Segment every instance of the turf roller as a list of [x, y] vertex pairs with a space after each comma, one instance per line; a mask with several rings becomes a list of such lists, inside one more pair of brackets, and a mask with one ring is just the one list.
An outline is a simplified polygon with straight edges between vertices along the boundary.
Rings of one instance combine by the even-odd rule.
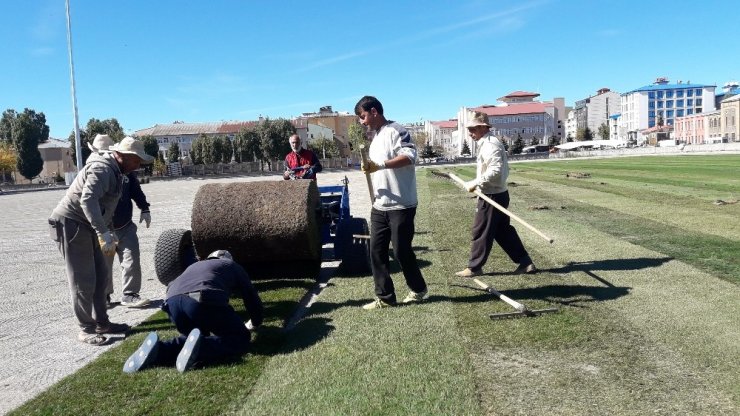
[[297, 180], [293, 181], [242, 182], [223, 184], [206, 184], [200, 187], [194, 198], [191, 220], [192, 239], [195, 250], [199, 258], [204, 258], [214, 250], [223, 249], [229, 250], [237, 263], [241, 264], [250, 274], [252, 278], [305, 277], [317, 277], [321, 266], [321, 243], [319, 219], [317, 214], [319, 207], [319, 193], [315, 181]]

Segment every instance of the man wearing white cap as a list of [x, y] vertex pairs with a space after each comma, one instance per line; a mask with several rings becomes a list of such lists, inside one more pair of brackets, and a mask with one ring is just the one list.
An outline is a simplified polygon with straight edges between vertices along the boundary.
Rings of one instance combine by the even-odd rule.
[[[467, 268], [454, 274], [460, 277], [474, 277], [482, 274], [482, 269], [490, 254], [494, 240], [498, 243], [512, 261], [519, 264], [514, 273], [536, 273], [537, 270], [522, 243], [508, 216], [479, 197], [472, 229], [472, 241], [470, 257]], [[464, 184], [469, 193], [477, 189], [505, 208], [508, 208], [510, 199], [507, 187], [507, 180], [509, 171], [507, 153], [503, 143], [491, 133], [488, 117], [485, 113], [476, 111], [467, 113], [466, 128], [471, 138], [478, 146], [476, 178]]]
[[[80, 328], [78, 340], [90, 345], [105, 345], [109, 339], [103, 334], [124, 333], [129, 329], [128, 325], [113, 323], [108, 319], [105, 294], [108, 272], [105, 256], [115, 254], [116, 241], [109, 226], [121, 194], [124, 175], [139, 168], [142, 163], [151, 163], [154, 158], [144, 152], [143, 143], [127, 137], [120, 143], [112, 147], [110, 153], [93, 153], [78, 173], [66, 193], [49, 218], [50, 233], [66, 263], [66, 273], [69, 281], [73, 310]], [[101, 142], [107, 139], [99, 134], [94, 142]]]

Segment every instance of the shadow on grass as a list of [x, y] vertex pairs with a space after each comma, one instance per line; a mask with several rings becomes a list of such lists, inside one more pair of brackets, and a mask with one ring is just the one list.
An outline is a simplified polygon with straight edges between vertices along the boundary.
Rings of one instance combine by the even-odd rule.
[[[498, 290], [503, 294], [520, 302], [527, 300], [541, 300], [566, 306], [585, 307], [581, 303], [597, 302], [613, 300], [628, 295], [631, 288], [614, 286], [602, 287], [579, 285], [547, 285], [541, 287], [504, 290]], [[462, 303], [480, 303], [499, 299], [494, 295], [490, 294], [480, 288], [461, 284], [451, 284], [451, 286], [469, 289], [481, 293], [476, 295], [451, 297], [441, 296], [431, 296], [427, 301], [448, 301]]]
[[659, 267], [669, 261], [674, 259], [673, 257], [651, 258], [643, 258], [611, 259], [583, 262], [570, 262], [560, 268], [542, 269], [541, 271], [550, 273], [563, 274], [578, 271], [582, 271], [587, 272], [595, 270], [612, 271], [639, 270], [643, 269]]

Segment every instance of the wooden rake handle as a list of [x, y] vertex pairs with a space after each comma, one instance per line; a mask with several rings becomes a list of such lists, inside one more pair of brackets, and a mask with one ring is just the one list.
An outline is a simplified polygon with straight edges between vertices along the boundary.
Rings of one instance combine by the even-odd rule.
[[516, 310], [520, 312], [524, 312], [528, 310], [526, 306], [514, 300], [499, 292], [492, 287], [487, 285], [481, 281], [477, 279], [473, 279], [476, 284], [477, 284], [487, 292], [496, 295], [500, 299], [516, 309]]
[[[554, 243], [554, 240], [543, 233], [526, 222], [484, 194], [479, 190], [476, 189], [473, 193], [499, 210], [511, 218], [518, 222], [544, 239], [550, 243]], [[454, 174], [450, 173], [449, 172], [448, 176], [459, 184], [464, 187], [466, 182]]]
[[[365, 175], [369, 192], [370, 199], [371, 205], [374, 201], [374, 190], [371, 178], [369, 173], [365, 173]], [[360, 145], [360, 153], [363, 164], [367, 165], [368, 157], [368, 148], [364, 145]]]

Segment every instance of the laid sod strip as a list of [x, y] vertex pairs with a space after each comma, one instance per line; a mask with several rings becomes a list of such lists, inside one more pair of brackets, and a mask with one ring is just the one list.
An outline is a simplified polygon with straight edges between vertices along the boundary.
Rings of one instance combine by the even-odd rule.
[[[533, 183], [526, 190], [516, 191], [535, 205], [547, 204], [557, 207], [566, 207], [557, 211], [557, 216], [561, 221], [586, 223], [594, 228], [685, 262], [736, 284], [740, 283], [740, 238], [733, 239], [711, 234], [715, 233], [731, 237], [735, 233], [726, 231], [739, 228], [736, 219], [716, 216], [705, 218], [704, 223], [706, 233], [665, 223], [659, 212], [665, 212], [669, 207], [649, 204], [650, 211], [657, 214], [649, 215], [643, 210], [635, 211], [635, 216], [625, 213], [630, 202], [622, 199], [612, 200], [611, 205], [614, 209], [607, 208], [609, 202], [601, 201], [594, 205], [589, 205], [581, 200], [593, 200], [579, 192], [569, 192], [550, 183]], [[650, 218], [655, 217], [660, 220], [654, 220]]]
[[[708, 413], [731, 414], [738, 404], [738, 364], [727, 366], [728, 357], [737, 357], [738, 332], [731, 322], [738, 312], [737, 291], [734, 287], [680, 263], [590, 228], [589, 224], [556, 220], [560, 212], [544, 211], [535, 213], [534, 221], [550, 224], [559, 239], [551, 246], [541, 244], [520, 230], [526, 245], [542, 272], [534, 277], [513, 276], [509, 272], [514, 266], [498, 249], [485, 270], [490, 273], [482, 278], [517, 299], [535, 307], [560, 305], [561, 313], [554, 315], [481, 324], [487, 313], [506, 306], [477, 291], [462, 279], [450, 278], [455, 314], [471, 354], [484, 412], [494, 414], [565, 414]], [[437, 195], [429, 209], [436, 220], [433, 234], [444, 241], [452, 259], [467, 255], [469, 234], [459, 232], [461, 224], [469, 225], [473, 215], [467, 219], [450, 214], [460, 210], [460, 204], [445, 195], [447, 184], [439, 180]], [[604, 254], [603, 246], [610, 247], [609, 254], [634, 259], [613, 262]], [[697, 311], [716, 303], [725, 308], [719, 313]], [[718, 321], [723, 330], [707, 333], [705, 327]], [[450, 276], [456, 268], [444, 263]], [[512, 199], [528, 198], [529, 193], [523, 193]]]
[[[314, 283], [309, 280], [255, 281], [256, 286], [265, 305], [265, 324], [253, 339], [252, 352], [237, 361], [195, 370], [181, 374], [173, 367], [155, 367], [130, 375], [122, 373], [122, 367], [125, 360], [139, 345], [149, 331], [157, 330], [161, 338], [165, 339], [177, 334], [164, 312], [158, 312], [140, 326], [118, 346], [104, 353], [97, 359], [74, 374], [65, 378], [46, 391], [17, 409], [10, 414], [66, 414], [71, 415], [94, 414], [166, 414], [221, 415], [249, 390], [261, 374], [262, 369], [285, 341], [285, 335], [281, 329], [284, 321], [295, 309], [299, 300]], [[241, 314], [245, 314], [242, 302], [238, 299], [231, 299], [232, 306]]]
[[718, 155], [704, 156], [692, 155], [686, 156], [632, 157], [592, 160], [571, 160], [540, 162], [521, 164], [511, 164], [511, 170], [515, 172], [537, 171], [550, 172], [563, 175], [570, 172], [583, 172], [595, 175], [610, 175], [627, 178], [639, 183], [644, 184], [687, 186], [698, 189], [706, 189], [721, 192], [738, 193], [740, 188], [740, 182], [734, 173], [740, 166], [740, 155]]
[[[262, 376], [239, 410], [241, 414], [386, 415], [481, 414], [469, 356], [462, 345], [449, 300], [447, 276], [439, 272], [440, 265], [450, 260], [447, 251], [434, 246], [433, 228], [426, 208], [420, 208], [417, 214], [414, 244], [416, 254], [429, 287], [430, 299], [422, 304], [369, 311], [359, 307], [373, 299], [373, 284], [370, 276], [355, 278], [334, 276], [307, 317], [294, 328], [279, 359], [270, 360]], [[399, 301], [409, 292], [394, 261], [394, 280]], [[419, 191], [420, 207], [428, 207], [433, 197], [420, 182]]]

